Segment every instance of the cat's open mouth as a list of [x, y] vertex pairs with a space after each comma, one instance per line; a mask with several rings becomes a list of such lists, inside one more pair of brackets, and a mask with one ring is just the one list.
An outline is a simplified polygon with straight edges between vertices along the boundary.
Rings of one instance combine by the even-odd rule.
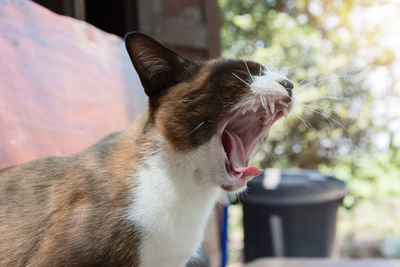
[[262, 171], [258, 168], [253, 166], [248, 166], [249, 159], [255, 151], [257, 145], [262, 137], [266, 135], [273, 123], [283, 116], [286, 116], [292, 106], [291, 98], [285, 97], [269, 97], [267, 101], [264, 97], [259, 96], [253, 103], [242, 106], [231, 114], [226, 121], [222, 129], [221, 138], [223, 153], [225, 160], [225, 167], [228, 177], [231, 181], [233, 185], [223, 185], [222, 187], [229, 191], [235, 190], [246, 185], [246, 182], [252, 178], [259, 175]]

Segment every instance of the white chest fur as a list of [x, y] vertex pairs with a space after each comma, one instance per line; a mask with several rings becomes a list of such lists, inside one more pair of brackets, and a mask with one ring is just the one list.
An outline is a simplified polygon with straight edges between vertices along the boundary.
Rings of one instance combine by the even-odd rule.
[[143, 168], [138, 174], [138, 184], [133, 191], [134, 200], [129, 217], [140, 229], [143, 235], [139, 253], [140, 257], [141, 267], [165, 266], [177, 267], [183, 266], [196, 251], [201, 244], [204, 228], [210, 213], [221, 190], [216, 185], [210, 182], [208, 171], [204, 172], [201, 159], [207, 151], [204, 147], [188, 154], [175, 154], [165, 147], [155, 156], [146, 160], [147, 167]]

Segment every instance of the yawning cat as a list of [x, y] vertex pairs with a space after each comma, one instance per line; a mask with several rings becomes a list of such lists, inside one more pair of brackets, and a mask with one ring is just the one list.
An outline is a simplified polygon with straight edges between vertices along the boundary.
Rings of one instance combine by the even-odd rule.
[[111, 134], [96, 144], [75, 155], [64, 157], [48, 157], [0, 170], [0, 266], [168, 266], [175, 267], [184, 265], [199, 247], [207, 219], [221, 191], [239, 191], [244, 189], [247, 181], [261, 172], [258, 168], [247, 165], [261, 138], [266, 135], [272, 124], [287, 113], [292, 107], [292, 83], [285, 78], [268, 70], [262, 65], [254, 62], [238, 60], [215, 60], [204, 62], [191, 62], [173, 52], [151, 38], [141, 33], [129, 33], [126, 38], [126, 47], [149, 100], [148, 109], [133, 125], [124, 131]]

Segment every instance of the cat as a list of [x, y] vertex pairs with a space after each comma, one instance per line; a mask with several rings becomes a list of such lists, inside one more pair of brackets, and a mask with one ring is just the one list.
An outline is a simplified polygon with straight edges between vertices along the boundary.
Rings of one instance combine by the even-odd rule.
[[258, 167], [248, 166], [249, 159], [274, 122], [289, 112], [293, 106], [292, 83], [286, 78], [270, 71], [263, 65], [250, 61], [217, 59], [203, 62], [191, 62], [144, 34], [132, 31], [125, 38], [126, 48], [149, 100], [147, 110], [126, 130], [110, 134], [98, 143], [72, 156], [51, 156], [0, 170], [0, 266], [178, 266], [184, 266], [200, 246], [204, 229], [209, 215], [221, 191], [238, 192], [244, 189], [248, 180], [262, 172]]

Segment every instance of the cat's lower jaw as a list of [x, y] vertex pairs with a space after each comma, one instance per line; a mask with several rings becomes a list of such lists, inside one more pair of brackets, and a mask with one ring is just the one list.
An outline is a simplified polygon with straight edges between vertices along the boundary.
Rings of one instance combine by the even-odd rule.
[[201, 244], [204, 229], [211, 211], [221, 191], [219, 186], [211, 180], [216, 180], [215, 174], [211, 177], [213, 170], [212, 165], [208, 171], [204, 166], [204, 155], [212, 144], [206, 144], [190, 153], [182, 153], [174, 152], [168, 145], [161, 142], [158, 154], [145, 160], [146, 167], [135, 175], [137, 183], [132, 192], [134, 202], [129, 213], [129, 218], [140, 230], [142, 235], [139, 252], [140, 258], [140, 266], [150, 267], [155, 266], [184, 266]]

